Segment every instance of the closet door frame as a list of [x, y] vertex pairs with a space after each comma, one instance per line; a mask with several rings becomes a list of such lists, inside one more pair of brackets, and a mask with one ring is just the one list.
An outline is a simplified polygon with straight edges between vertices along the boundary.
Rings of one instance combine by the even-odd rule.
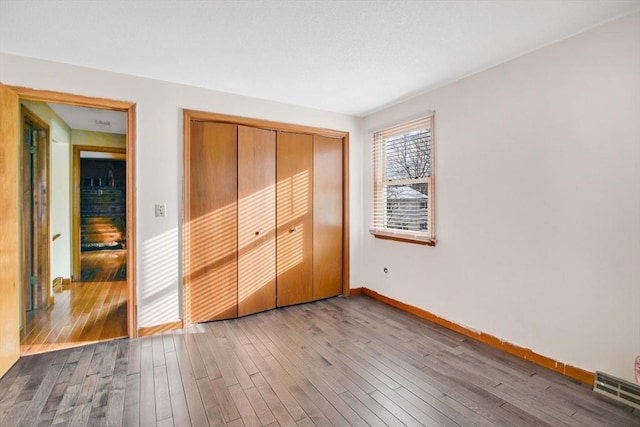
[[349, 246], [349, 236], [350, 232], [349, 221], [349, 133], [344, 131], [299, 125], [258, 119], [185, 109], [183, 113], [183, 205], [182, 239], [183, 256], [182, 265], [183, 324], [186, 326], [192, 323], [190, 306], [191, 302], [189, 298], [191, 285], [188, 272], [184, 268], [189, 264], [188, 253], [184, 249], [189, 247], [188, 226], [191, 220], [189, 209], [191, 197], [190, 192], [190, 182], [191, 176], [190, 172], [191, 138], [190, 131], [192, 122], [197, 121], [225, 123], [284, 132], [293, 132], [342, 139], [342, 174], [343, 178], [342, 191], [343, 202], [342, 206], [343, 230], [342, 243], [343, 247], [342, 256], [343, 265], [342, 276], [342, 296], [349, 296], [350, 289]]

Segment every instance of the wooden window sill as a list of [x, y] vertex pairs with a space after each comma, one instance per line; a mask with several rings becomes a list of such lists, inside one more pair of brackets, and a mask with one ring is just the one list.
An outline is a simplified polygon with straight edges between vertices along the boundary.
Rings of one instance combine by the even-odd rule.
[[436, 247], [436, 240], [419, 240], [408, 238], [409, 237], [392, 236], [381, 234], [371, 233], [374, 237], [379, 239], [390, 240], [409, 243], [421, 245], [425, 246], [429, 246]]

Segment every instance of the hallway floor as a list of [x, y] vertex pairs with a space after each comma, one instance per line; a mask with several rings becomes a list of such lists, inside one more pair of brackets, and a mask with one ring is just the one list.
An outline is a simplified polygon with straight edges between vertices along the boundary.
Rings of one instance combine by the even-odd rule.
[[127, 337], [127, 318], [126, 250], [107, 250], [103, 251], [87, 252], [81, 254], [81, 282], [73, 282], [69, 285], [55, 287], [53, 295], [56, 302], [48, 308], [29, 312], [26, 317], [27, 321], [21, 344], [21, 354], [26, 355], [118, 338]]

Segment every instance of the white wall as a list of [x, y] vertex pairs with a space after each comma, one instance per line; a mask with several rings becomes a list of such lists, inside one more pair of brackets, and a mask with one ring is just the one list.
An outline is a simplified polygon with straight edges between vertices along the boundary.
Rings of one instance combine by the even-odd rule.
[[56, 277], [71, 278], [71, 180], [70, 157], [71, 130], [64, 121], [44, 102], [25, 101], [21, 102], [37, 116], [49, 125], [50, 151], [49, 165], [50, 209], [50, 238], [60, 233], [59, 238], [51, 242], [50, 275], [52, 282]]
[[[361, 282], [360, 266], [362, 218], [361, 199], [361, 119], [348, 116], [158, 81], [11, 55], [0, 54], [0, 83], [135, 102], [137, 106], [137, 145], [136, 149], [137, 207], [137, 270], [138, 326], [149, 326], [181, 319], [180, 234], [183, 177], [182, 158], [182, 109], [186, 108], [291, 123], [335, 129], [350, 132], [351, 212], [351, 279], [358, 287]], [[154, 206], [157, 202], [166, 204], [166, 218], [154, 218]]]
[[52, 235], [61, 234], [59, 238], [52, 242], [51, 251], [51, 267], [50, 276], [52, 280], [59, 277], [66, 278], [71, 278], [71, 232], [72, 228], [70, 223], [71, 203], [70, 190], [71, 178], [70, 145], [53, 140], [51, 148], [50, 190], [49, 194], [51, 199], [50, 211], [51, 231]]
[[[607, 24], [369, 116], [365, 121], [365, 130], [430, 109], [436, 110], [436, 236], [439, 242], [434, 248], [381, 240], [364, 235], [363, 259], [374, 268], [364, 270], [364, 285], [392, 298], [417, 306], [452, 321], [498, 337], [557, 360], [592, 371], [599, 370], [633, 381], [633, 360], [640, 352], [640, 13]], [[372, 193], [370, 133], [363, 151], [364, 195]], [[370, 198], [365, 197], [363, 206], [367, 216], [371, 209]], [[384, 278], [382, 266], [390, 267], [389, 279]]]

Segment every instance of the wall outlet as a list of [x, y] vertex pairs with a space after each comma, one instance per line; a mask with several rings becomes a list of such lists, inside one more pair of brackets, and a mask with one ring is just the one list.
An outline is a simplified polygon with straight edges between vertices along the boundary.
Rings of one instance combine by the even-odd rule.
[[155, 207], [155, 217], [165, 217], [166, 213], [166, 205], [164, 204], [156, 204]]

